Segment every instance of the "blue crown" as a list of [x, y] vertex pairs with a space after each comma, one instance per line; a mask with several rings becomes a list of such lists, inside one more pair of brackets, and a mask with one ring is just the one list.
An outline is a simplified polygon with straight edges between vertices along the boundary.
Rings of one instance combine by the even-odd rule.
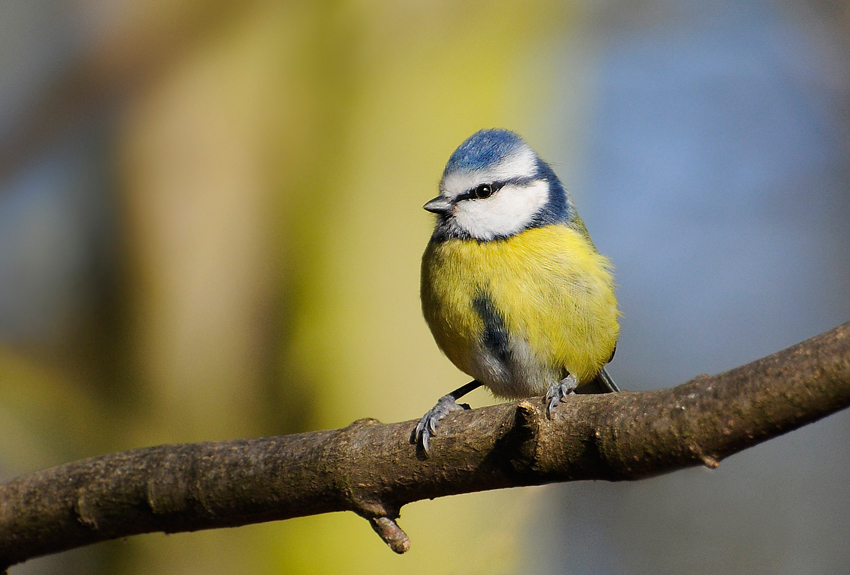
[[471, 136], [456, 149], [449, 159], [445, 168], [444, 175], [454, 172], [464, 171], [468, 172], [494, 165], [502, 161], [519, 147], [527, 146], [523, 139], [515, 133], [507, 130], [497, 129], [489, 129], [477, 132]]

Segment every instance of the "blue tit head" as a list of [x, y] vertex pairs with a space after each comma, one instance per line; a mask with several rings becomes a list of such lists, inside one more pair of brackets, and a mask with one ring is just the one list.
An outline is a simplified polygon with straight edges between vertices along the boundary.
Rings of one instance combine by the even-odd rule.
[[530, 228], [556, 224], [566, 225], [584, 230], [570, 197], [550, 166], [537, 155], [520, 136], [513, 132], [499, 129], [491, 129], [478, 131], [460, 145], [451, 156], [445, 168], [440, 184], [440, 195], [427, 203], [423, 208], [438, 215], [433, 239], [438, 241], [455, 238], [485, 241], [504, 239]]

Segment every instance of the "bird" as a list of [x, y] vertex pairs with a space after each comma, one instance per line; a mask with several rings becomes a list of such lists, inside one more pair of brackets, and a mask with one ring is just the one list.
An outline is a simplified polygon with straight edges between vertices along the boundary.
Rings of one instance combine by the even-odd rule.
[[502, 129], [484, 129], [470, 136], [450, 156], [439, 183], [439, 195], [426, 203], [423, 208], [437, 216], [433, 232], [422, 257], [420, 293], [423, 315], [439, 348], [458, 369], [474, 378], [471, 382], [440, 398], [435, 406], [423, 416], [411, 433], [410, 442], [428, 453], [439, 421], [452, 411], [470, 408], [456, 401], [477, 387], [486, 386], [496, 398], [514, 399], [544, 395], [547, 418], [562, 400], [574, 392], [602, 393], [620, 391], [604, 367], [613, 358], [619, 334], [619, 316], [611, 261], [597, 251], [571, 197], [551, 167], [516, 133]]

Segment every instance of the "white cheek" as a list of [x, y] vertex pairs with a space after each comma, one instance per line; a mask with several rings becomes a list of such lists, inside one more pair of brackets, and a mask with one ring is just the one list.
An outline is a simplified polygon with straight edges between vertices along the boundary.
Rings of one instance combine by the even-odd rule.
[[525, 229], [535, 215], [541, 210], [548, 200], [548, 182], [540, 180], [526, 186], [506, 185], [491, 197], [486, 199], [461, 201], [457, 206], [454, 213], [454, 222], [461, 229], [476, 239], [489, 240], [499, 236], [509, 236]]

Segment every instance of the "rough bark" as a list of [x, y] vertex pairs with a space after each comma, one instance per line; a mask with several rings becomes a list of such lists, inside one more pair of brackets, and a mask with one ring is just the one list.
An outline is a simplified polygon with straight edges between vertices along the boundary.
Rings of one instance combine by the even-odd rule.
[[724, 457], [850, 406], [850, 324], [846, 324], [786, 350], [717, 376], [700, 376], [675, 388], [645, 392], [570, 396], [547, 420], [543, 403], [539, 397], [450, 415], [442, 422], [428, 458], [408, 443], [415, 422], [384, 424], [372, 419], [359, 420], [344, 429], [239, 441], [159, 446], [93, 458], [18, 477], [0, 486], [0, 569], [30, 558], [110, 539], [154, 531], [176, 532], [234, 526], [349, 509], [369, 520], [373, 528], [397, 553], [409, 549], [409, 539], [395, 522], [402, 505], [416, 500], [484, 490], [575, 480], [635, 480], [696, 465], [716, 466]]

